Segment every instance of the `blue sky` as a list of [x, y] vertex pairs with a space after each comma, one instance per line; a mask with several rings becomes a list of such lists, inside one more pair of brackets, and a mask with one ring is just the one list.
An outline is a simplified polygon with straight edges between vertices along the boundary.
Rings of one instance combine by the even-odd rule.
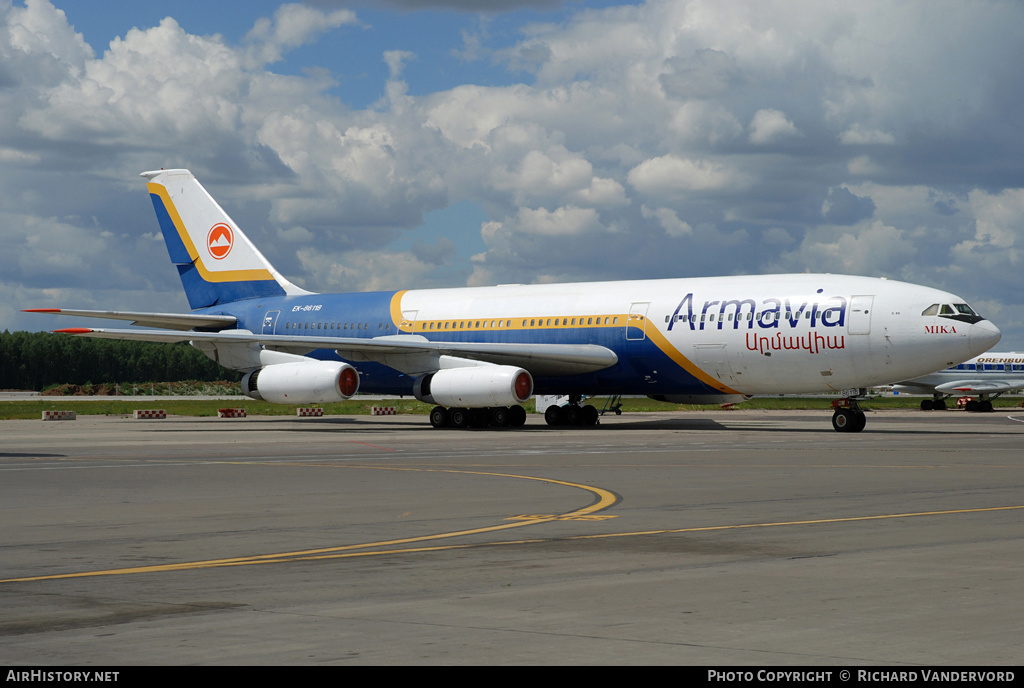
[[[514, 84], [524, 77], [486, 59], [467, 59], [465, 35], [498, 45], [518, 40], [524, 27], [536, 23], [559, 23], [582, 10], [629, 4], [624, 2], [569, 2], [543, 0], [538, 2], [471, 2], [467, 3], [395, 2], [310, 2], [311, 7], [352, 9], [359, 23], [339, 30], [324, 39], [295, 48], [271, 67], [275, 73], [301, 75], [307, 68], [328, 68], [339, 84], [329, 91], [351, 108], [367, 108], [383, 96], [388, 69], [381, 56], [387, 50], [407, 50], [416, 56], [405, 65], [404, 73], [412, 95], [423, 95], [468, 83], [491, 86]], [[111, 0], [100, 3], [56, 3], [99, 56], [113, 38], [124, 35], [129, 28], [156, 26], [165, 16], [172, 16], [189, 33], [200, 35], [221, 34], [228, 43], [241, 44], [259, 19], [272, 16], [281, 3], [275, 0], [254, 0], [244, 3], [181, 1], [170, 6], [126, 0]], [[479, 11], [477, 7], [493, 7], [501, 10]]]
[[30, 307], [188, 310], [137, 173], [159, 167], [189, 167], [284, 274], [309, 290], [331, 291], [728, 274], [823, 272], [875, 275], [935, 286], [959, 294], [1004, 329], [1002, 348], [1024, 350], [1024, 306], [1020, 286], [1024, 216], [1024, 89], [1021, 83], [1023, 4], [1007, 0], [842, 3], [826, 0], [638, 0], [631, 2], [432, 0], [257, 2], [98, 3], [0, 0], [0, 241], [0, 329], [51, 329], [53, 321], [20, 313]]

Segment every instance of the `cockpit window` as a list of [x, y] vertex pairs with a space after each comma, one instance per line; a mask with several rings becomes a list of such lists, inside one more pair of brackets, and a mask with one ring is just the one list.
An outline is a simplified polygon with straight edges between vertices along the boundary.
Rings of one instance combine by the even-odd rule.
[[964, 303], [956, 304], [944, 304], [939, 307], [939, 317], [950, 319], [971, 324], [976, 323], [984, 319], [979, 315], [968, 305]]
[[933, 304], [927, 308], [922, 312], [922, 316], [934, 316], [938, 314], [939, 304]]

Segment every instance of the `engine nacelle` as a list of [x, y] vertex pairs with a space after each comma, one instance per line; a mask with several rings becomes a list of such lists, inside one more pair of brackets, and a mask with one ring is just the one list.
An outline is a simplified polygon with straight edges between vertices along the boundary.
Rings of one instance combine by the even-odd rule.
[[526, 401], [533, 393], [533, 379], [528, 371], [514, 366], [488, 365], [445, 369], [418, 379], [414, 386], [415, 398], [428, 403], [451, 407], [478, 408], [513, 406]]
[[305, 404], [334, 402], [347, 400], [358, 391], [359, 377], [355, 368], [346, 362], [311, 361], [281, 363], [265, 366], [246, 375], [241, 382], [242, 391], [252, 398], [275, 403], [300, 405]]

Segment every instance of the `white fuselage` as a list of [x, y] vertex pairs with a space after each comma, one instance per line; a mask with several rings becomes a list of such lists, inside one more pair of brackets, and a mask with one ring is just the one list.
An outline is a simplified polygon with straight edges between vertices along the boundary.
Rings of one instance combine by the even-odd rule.
[[935, 371], [977, 355], [998, 340], [998, 330], [984, 319], [971, 323], [921, 315], [931, 304], [962, 303], [958, 296], [930, 288], [882, 279], [835, 275], [773, 275], [546, 285], [507, 285], [498, 287], [401, 291], [392, 309], [400, 331], [435, 339], [474, 338], [484, 341], [525, 341], [604, 345], [644, 374], [654, 389], [661, 378], [677, 373], [671, 365], [720, 392], [747, 394], [825, 392], [886, 383]]

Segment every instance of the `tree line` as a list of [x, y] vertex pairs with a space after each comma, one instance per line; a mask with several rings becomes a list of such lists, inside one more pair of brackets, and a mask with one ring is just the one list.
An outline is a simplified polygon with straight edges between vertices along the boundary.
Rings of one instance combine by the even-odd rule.
[[185, 380], [210, 381], [225, 380], [238, 381], [242, 375], [222, 367], [186, 343], [160, 343], [96, 339], [44, 332], [5, 332], [0, 335], [0, 389], [41, 390], [56, 384], [76, 384], [169, 382]]

